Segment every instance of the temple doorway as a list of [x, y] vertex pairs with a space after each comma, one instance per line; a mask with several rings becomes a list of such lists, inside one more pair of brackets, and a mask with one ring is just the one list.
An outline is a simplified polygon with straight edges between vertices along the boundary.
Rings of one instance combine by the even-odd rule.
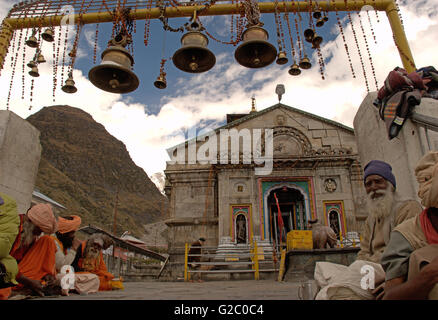
[[247, 224], [245, 216], [243, 214], [239, 214], [236, 218], [236, 240], [237, 244], [246, 244], [247, 242]]
[[340, 221], [339, 214], [337, 211], [333, 210], [329, 212], [329, 224], [330, 226], [336, 234], [338, 241], [340, 238]]
[[[284, 186], [271, 191], [268, 197], [268, 206], [270, 214], [269, 225], [270, 223], [270, 235], [271, 239], [277, 246], [281, 243], [286, 243], [287, 237], [287, 233], [293, 230], [307, 230], [307, 222], [305, 208], [304, 197], [299, 190]], [[278, 208], [275, 196], [277, 197], [281, 213], [283, 224], [283, 228], [280, 229], [278, 215]]]

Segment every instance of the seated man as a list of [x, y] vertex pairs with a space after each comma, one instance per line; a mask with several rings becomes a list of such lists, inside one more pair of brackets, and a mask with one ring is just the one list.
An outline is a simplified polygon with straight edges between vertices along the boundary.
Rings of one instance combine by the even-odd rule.
[[[75, 236], [76, 231], [79, 229], [81, 222], [81, 218], [75, 214], [71, 216], [63, 217], [58, 217], [58, 230], [54, 238], [57, 249], [55, 258], [56, 266], [56, 270], [58, 274], [58, 278], [62, 284], [62, 279], [67, 273], [61, 274], [62, 268], [65, 266], [70, 266], [75, 259], [77, 250], [81, 243]], [[74, 290], [80, 294], [86, 294], [98, 292], [100, 282], [97, 275], [87, 272], [74, 272]], [[62, 287], [62, 295], [68, 295], [69, 289]]]
[[19, 230], [20, 221], [15, 200], [4, 194], [0, 193], [0, 289], [17, 285], [15, 278], [18, 272], [18, 266], [16, 261], [10, 254], [11, 249]]
[[103, 259], [102, 249], [104, 248], [104, 241], [102, 235], [97, 234], [93, 234], [87, 241], [83, 241], [78, 248], [76, 256], [74, 261], [72, 265], [76, 273], [82, 271], [87, 272], [95, 274], [99, 277], [100, 283], [99, 287], [99, 291], [111, 290], [113, 289], [112, 282], [114, 275], [109, 272], [106, 267], [105, 263]]
[[438, 183], [438, 152], [430, 152], [420, 160], [415, 170], [416, 177], [419, 184], [418, 194], [425, 209], [421, 214], [404, 222], [395, 228], [391, 235], [391, 239], [382, 258], [382, 264], [386, 273], [385, 291], [382, 299], [438, 299]]
[[358, 254], [355, 262], [348, 267], [326, 262], [317, 262], [315, 269], [315, 279], [322, 288], [315, 299], [373, 299], [374, 297], [371, 293], [361, 288], [361, 280], [363, 276], [360, 271], [364, 265], [372, 266], [376, 272], [376, 282], [384, 282], [384, 272], [380, 262], [384, 249], [388, 245], [391, 231], [403, 221], [418, 214], [422, 211], [421, 205], [416, 200], [401, 199], [396, 190], [396, 180], [390, 165], [382, 161], [372, 160], [364, 167], [364, 184], [367, 197], [367, 205], [369, 213], [366, 221], [362, 240], [360, 244], [361, 249]]
[[[20, 284], [12, 289], [16, 290], [27, 288], [40, 296], [44, 296], [43, 287], [44, 281], [48, 279], [53, 280], [56, 274], [55, 267], [55, 258], [56, 246], [52, 238], [48, 235], [38, 238], [42, 232], [49, 234], [55, 233], [58, 227], [57, 222], [50, 205], [46, 204], [37, 204], [29, 209], [27, 213], [19, 215], [20, 221], [19, 232], [10, 251], [10, 255], [15, 258], [18, 264], [19, 272], [15, 279]], [[0, 299], [7, 299], [11, 293], [11, 288], [0, 289]]]

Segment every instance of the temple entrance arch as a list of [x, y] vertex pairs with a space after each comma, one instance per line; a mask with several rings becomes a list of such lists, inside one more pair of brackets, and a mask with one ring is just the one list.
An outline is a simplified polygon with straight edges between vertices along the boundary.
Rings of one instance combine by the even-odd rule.
[[334, 210], [331, 210], [329, 213], [329, 225], [333, 230], [336, 234], [338, 240], [340, 239], [341, 227], [340, 217], [338, 212]]
[[[308, 215], [306, 209], [305, 197], [299, 189], [292, 186], [287, 186], [286, 185], [271, 189], [267, 195], [266, 203], [268, 207], [269, 219], [265, 221], [269, 223], [269, 239], [278, 246], [281, 242], [286, 244], [287, 237], [287, 233], [293, 230], [306, 230], [307, 228]], [[279, 224], [279, 213], [278, 207], [280, 207], [281, 216], [283, 223], [283, 228]], [[277, 197], [278, 201], [278, 206], [275, 197]]]

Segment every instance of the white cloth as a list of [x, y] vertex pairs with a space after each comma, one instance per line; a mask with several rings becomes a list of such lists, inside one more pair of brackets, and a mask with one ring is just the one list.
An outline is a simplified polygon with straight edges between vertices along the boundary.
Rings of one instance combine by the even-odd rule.
[[375, 299], [371, 292], [373, 290], [366, 289], [362, 289], [361, 283], [362, 279], [368, 272], [363, 274], [361, 272], [362, 267], [366, 265], [372, 267], [374, 271], [375, 287], [384, 281], [385, 275], [384, 271], [381, 265], [373, 262], [361, 260], [357, 260], [348, 266], [327, 262], [317, 262], [315, 268], [314, 278], [321, 289], [315, 298], [315, 300], [371, 300]]

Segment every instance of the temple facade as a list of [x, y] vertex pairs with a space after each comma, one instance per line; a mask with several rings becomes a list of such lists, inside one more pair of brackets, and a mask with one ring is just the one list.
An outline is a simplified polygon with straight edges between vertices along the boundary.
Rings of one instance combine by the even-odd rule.
[[[353, 128], [280, 103], [258, 112], [254, 110], [247, 114], [227, 115], [227, 122], [224, 126], [167, 150], [172, 159], [167, 163], [165, 191], [170, 201], [170, 212], [167, 220], [169, 248], [180, 248], [202, 236], [207, 239], [207, 246], [229, 247], [236, 246], [248, 246], [254, 241], [267, 249], [278, 243], [291, 230], [307, 230], [309, 220], [318, 219], [321, 223], [332, 227], [339, 237], [345, 237], [350, 232], [360, 232], [366, 216], [362, 169]], [[278, 227], [282, 220], [284, 228]]]

